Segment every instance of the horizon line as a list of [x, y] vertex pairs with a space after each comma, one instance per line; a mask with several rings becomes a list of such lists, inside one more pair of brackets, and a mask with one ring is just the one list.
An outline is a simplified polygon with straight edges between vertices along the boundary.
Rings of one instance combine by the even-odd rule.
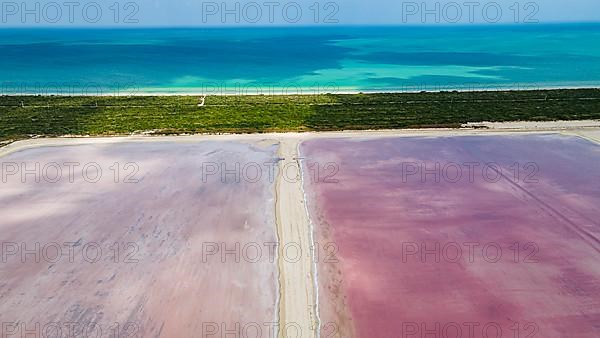
[[338, 23], [324, 24], [255, 24], [213, 25], [147, 25], [131, 24], [109, 25], [95, 25], [91, 24], [77, 25], [44, 25], [40, 26], [30, 25], [12, 25], [0, 27], [0, 31], [8, 29], [133, 29], [220, 29], [277, 28], [309, 28], [362, 27], [425, 28], [431, 28], [474, 27], [496, 27], [500, 26], [507, 27], [529, 27], [559, 25], [589, 25], [600, 24], [600, 21], [552, 21], [550, 22], [524, 23], [515, 23], [511, 22], [501, 23], [441, 23], [435, 24], [421, 23], [388, 23], [366, 24], [360, 23], [342, 24]]

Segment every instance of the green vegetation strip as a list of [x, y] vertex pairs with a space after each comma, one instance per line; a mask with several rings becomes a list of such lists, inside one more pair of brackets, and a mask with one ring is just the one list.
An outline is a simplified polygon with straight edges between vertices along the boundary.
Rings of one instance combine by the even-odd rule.
[[24, 139], [35, 136], [88, 135], [119, 135], [144, 132], [160, 134], [207, 133], [236, 133], [349, 130], [438, 127], [457, 127], [466, 122], [531, 120], [538, 121], [600, 119], [600, 89], [574, 89], [568, 90], [408, 93], [295, 95], [291, 96], [208, 96], [204, 106], [198, 107], [199, 98], [192, 96], [171, 96], [99, 97], [81, 96], [77, 97], [57, 96], [0, 96], [0, 141]]

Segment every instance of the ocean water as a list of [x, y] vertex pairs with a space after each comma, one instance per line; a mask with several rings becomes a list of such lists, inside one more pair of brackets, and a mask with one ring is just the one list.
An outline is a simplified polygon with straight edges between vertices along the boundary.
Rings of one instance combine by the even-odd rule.
[[419, 27], [413, 26], [363, 27], [221, 28], [169, 29], [0, 29], [0, 81], [2, 94], [28, 93], [33, 94], [91, 94], [120, 95], [142, 93], [185, 93], [228, 94], [341, 92], [352, 91], [396, 91], [489, 89], [600, 86], [600, 24], [530, 24], [524, 25]]

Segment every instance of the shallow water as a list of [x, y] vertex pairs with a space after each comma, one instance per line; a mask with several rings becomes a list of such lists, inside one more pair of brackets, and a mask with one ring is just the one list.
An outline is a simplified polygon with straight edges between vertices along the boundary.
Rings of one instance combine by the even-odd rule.
[[307, 163], [335, 163], [339, 169], [335, 177], [337, 183], [312, 182], [306, 185], [319, 242], [336, 244], [339, 262], [319, 262], [322, 321], [338, 323], [343, 332], [355, 331], [357, 337], [419, 336], [427, 330], [437, 331], [437, 337], [447, 330], [446, 336], [468, 336], [471, 323], [476, 337], [491, 336], [500, 329], [503, 337], [515, 334], [551, 337], [597, 337], [600, 311], [594, 304], [600, 303], [600, 222], [600, 146], [580, 138], [546, 135], [542, 136], [504, 136], [413, 138], [387, 138], [367, 140], [330, 139], [306, 141], [301, 149]]
[[40, 93], [125, 95], [146, 92], [190, 92], [242, 94], [299, 93], [388, 90], [405, 91], [464, 89], [497, 89], [508, 88], [531, 89], [555, 86], [596, 86], [600, 84], [600, 47], [591, 42], [600, 40], [600, 26], [592, 24], [569, 24], [553, 25], [527, 24], [527, 25], [416, 27], [340, 27], [189, 29], [0, 29], [0, 80], [3, 94]]
[[[273, 162], [277, 147], [272, 143], [200, 142], [138, 143], [102, 144], [37, 148], [11, 154], [0, 159], [5, 180], [0, 191], [0, 227], [3, 261], [0, 265], [0, 314], [3, 324], [24, 323], [29, 328], [51, 329], [57, 324], [65, 333], [70, 322], [80, 331], [95, 323], [104, 337], [114, 334], [117, 324], [122, 336], [151, 336], [190, 337], [252, 324], [274, 323], [276, 313], [277, 281], [276, 265], [270, 258], [265, 243], [277, 242], [274, 218], [274, 184], [266, 179], [250, 182], [230, 174], [223, 179], [220, 172], [209, 175], [208, 164], [225, 164], [230, 171], [237, 164]], [[257, 261], [255, 251], [247, 258], [243, 247], [250, 244], [259, 246], [263, 253]], [[18, 172], [11, 175], [13, 163], [18, 165]], [[3, 332], [13, 332], [11, 326], [3, 327]], [[22, 177], [24, 167], [31, 172]], [[17, 328], [16, 335], [25, 331]]]

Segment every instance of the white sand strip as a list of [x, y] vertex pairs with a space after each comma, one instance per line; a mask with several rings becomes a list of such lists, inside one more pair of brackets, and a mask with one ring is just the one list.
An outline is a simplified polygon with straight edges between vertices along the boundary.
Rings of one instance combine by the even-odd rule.
[[[301, 330], [301, 337], [316, 337], [318, 332], [318, 320], [316, 308], [316, 292], [314, 282], [311, 228], [305, 204], [297, 150], [299, 139], [282, 139], [280, 144], [279, 155], [283, 160], [280, 164], [280, 170], [277, 179], [276, 192], [276, 220], [278, 228], [279, 244], [280, 292], [280, 337], [285, 337], [286, 329], [293, 336], [296, 327]], [[301, 249], [300, 259], [297, 261], [297, 247]]]
[[527, 121], [505, 122], [488, 122], [466, 123], [461, 126], [465, 128], [472, 128], [483, 127], [494, 130], [517, 129], [540, 130], [538, 129], [549, 130], [557, 130], [577, 128], [596, 128], [600, 127], [600, 120], [577, 120], [575, 121]]

